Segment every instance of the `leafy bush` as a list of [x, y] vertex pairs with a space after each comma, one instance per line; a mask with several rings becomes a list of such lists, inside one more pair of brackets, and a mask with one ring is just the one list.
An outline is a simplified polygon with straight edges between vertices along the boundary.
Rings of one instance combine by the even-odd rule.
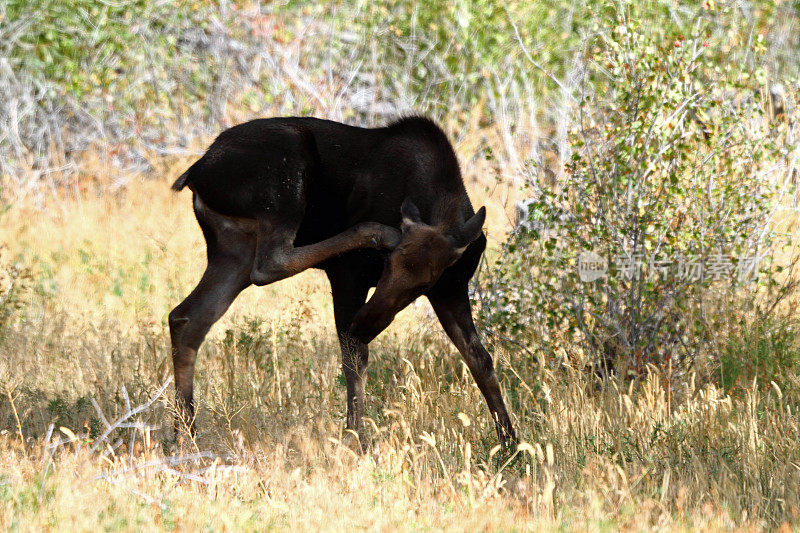
[[[337, 2], [328, 12], [331, 16], [329, 22], [335, 31], [360, 33], [358, 57], [369, 57], [383, 67], [376, 71], [384, 87], [399, 89], [403, 78], [407, 96], [436, 113], [457, 109], [468, 109], [486, 95], [493, 101], [504, 85], [517, 98], [547, 99], [560, 88], [552, 76], [563, 78], [569, 74], [573, 57], [581, 51], [586, 36], [595, 33], [597, 17], [607, 17], [615, 8], [611, 5], [593, 0], [566, 2], [559, 0], [501, 3], [485, 0], [422, 3], [411, 0], [388, 0], [367, 5], [353, 13]], [[741, 67], [753, 67], [747, 56], [753, 31], [758, 34], [763, 46], [769, 40], [780, 41], [787, 46], [776, 46], [775, 50], [790, 51], [797, 38], [791, 27], [785, 28], [781, 22], [781, 16], [788, 22], [795, 13], [793, 9], [759, 1], [756, 9], [748, 11], [701, 0], [693, 0], [677, 4], [670, 2], [624, 2], [620, 4], [630, 20], [646, 21], [648, 31], [657, 35], [689, 33], [699, 13], [705, 16], [707, 37], [726, 40], [726, 47], [713, 50], [713, 60], [723, 62], [735, 59]], [[539, 68], [533, 67], [519, 43], [529, 43], [529, 52]], [[793, 69], [793, 60], [773, 63], [781, 68]]]
[[[363, 4], [288, 2], [284, 4], [198, 0], [174, 2], [75, 0], [10, 0], [0, 5], [0, 125], [8, 134], [0, 137], [0, 172], [19, 181], [74, 176], [74, 158], [94, 142], [108, 150], [111, 163], [126, 170], [150, 170], [150, 151], [180, 153], [190, 137], [210, 135], [232, 122], [263, 114], [316, 114], [370, 125], [402, 113], [421, 112], [458, 121], [493, 121], [498, 114], [513, 130], [525, 115], [538, 115], [547, 132], [559, 111], [541, 103], [559, 99], [561, 89], [552, 76], [568, 77], [586, 35], [595, 33], [594, 20], [610, 7], [594, 0], [499, 4], [483, 0], [434, 3], [393, 0]], [[631, 19], [659, 21], [652, 31], [688, 34], [697, 11], [707, 13], [708, 35], [727, 44], [716, 49], [715, 61], [732, 60], [746, 71], [758, 72], [748, 55], [751, 36], [756, 34], [776, 68], [796, 72], [797, 9], [789, 3], [757, 2], [753, 9], [713, 8], [714, 2], [694, 0], [685, 3], [651, 2], [624, 5]]]
[[[236, 21], [231, 5], [221, 6], [203, 0], [192, 2], [149, 2], [141, 0], [124, 0], [119, 2], [40, 0], [11, 0], [0, 7], [0, 91], [6, 96], [0, 104], [0, 121], [10, 132], [0, 140], [0, 148], [7, 156], [0, 159], [0, 172], [13, 176], [53, 164], [63, 168], [71, 153], [80, 151], [99, 139], [126, 168], [147, 168], [143, 156], [120, 144], [136, 141], [146, 146], [181, 145], [191, 125], [195, 134], [204, 132], [202, 126], [212, 122], [216, 130], [224, 118], [225, 98], [235, 85], [240, 91], [261, 80], [250, 80], [246, 57], [252, 57], [254, 49], [239, 43], [249, 32], [248, 19]], [[180, 128], [169, 127], [177, 124], [190, 112], [196, 119]], [[268, 90], [263, 92], [264, 99], [273, 96]]]
[[[568, 136], [571, 154], [563, 179], [550, 188], [538, 185], [533, 167], [529, 174], [532, 193], [526, 224], [509, 241], [484, 299], [484, 319], [490, 330], [522, 343], [540, 342], [545, 353], [555, 353], [561, 345], [573, 346], [600, 369], [621, 362], [636, 372], [651, 362], [679, 369], [704, 354], [718, 322], [734, 306], [743, 305], [762, 289], [776, 289], [778, 268], [771, 258], [780, 237], [771, 225], [773, 210], [779, 199], [786, 137], [771, 123], [753, 79], [738, 75], [738, 67], [720, 67], [715, 60], [720, 44], [708, 41], [706, 27], [699, 23], [690, 36], [642, 27], [620, 8], [586, 45], [586, 64], [576, 94], [574, 125]], [[778, 290], [775, 297], [784, 298], [787, 290]]]

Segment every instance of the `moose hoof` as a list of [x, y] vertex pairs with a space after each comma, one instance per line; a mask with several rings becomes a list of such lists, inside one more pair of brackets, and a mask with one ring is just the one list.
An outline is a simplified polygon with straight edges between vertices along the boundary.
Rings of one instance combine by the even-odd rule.
[[393, 250], [399, 244], [401, 235], [398, 229], [378, 223], [363, 223], [359, 229], [365, 239], [368, 246], [378, 249], [386, 249]]

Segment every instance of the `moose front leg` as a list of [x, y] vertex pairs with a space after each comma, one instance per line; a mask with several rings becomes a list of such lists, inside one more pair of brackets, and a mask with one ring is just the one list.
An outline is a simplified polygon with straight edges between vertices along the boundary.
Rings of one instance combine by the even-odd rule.
[[262, 286], [281, 280], [318, 265], [324, 261], [353, 250], [365, 248], [383, 248], [392, 249], [400, 242], [400, 230], [379, 223], [371, 222], [360, 223], [332, 237], [313, 244], [297, 247], [293, 245], [297, 229], [293, 228], [289, 229], [268, 219], [260, 219], [258, 225], [256, 255], [251, 274], [251, 280], [254, 285]]
[[486, 401], [502, 445], [508, 447], [517, 444], [517, 437], [503, 399], [491, 356], [482, 344], [472, 318], [466, 282], [460, 287], [441, 293], [427, 295], [429, 300], [446, 333], [460, 352]]
[[362, 452], [365, 448], [366, 442], [362, 421], [364, 409], [366, 373], [369, 356], [368, 345], [359, 341], [350, 335], [348, 330], [353, 318], [366, 299], [370, 286], [364, 282], [363, 272], [354, 271], [349, 265], [326, 269], [330, 282], [333, 301], [334, 316], [342, 354], [342, 370], [345, 378], [347, 391], [347, 402], [346, 429], [355, 432], [358, 436]]

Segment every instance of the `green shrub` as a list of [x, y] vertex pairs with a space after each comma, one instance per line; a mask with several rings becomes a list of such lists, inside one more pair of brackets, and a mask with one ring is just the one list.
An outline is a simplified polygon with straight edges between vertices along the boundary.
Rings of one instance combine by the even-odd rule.
[[[395, 0], [360, 4], [289, 2], [283, 4], [197, 0], [172, 2], [77, 0], [9, 0], [0, 4], [0, 119], [11, 134], [0, 136], [0, 173], [20, 177], [32, 167], [70, 169], [71, 157], [98, 140], [125, 166], [148, 169], [140, 148], [172, 151], [190, 136], [213, 134], [233, 120], [264, 113], [323, 114], [363, 123], [384, 122], [386, 117], [413, 111], [467, 121], [477, 102], [485, 102], [479, 118], [502, 115], [511, 125], [523, 115], [536, 114], [547, 132], [559, 114], [560, 84], [554, 80], [569, 78], [587, 35], [596, 33], [596, 18], [606, 16], [613, 6], [595, 0], [500, 3], [478, 0], [444, 3]], [[655, 34], [689, 34], [698, 12], [704, 14], [706, 37], [726, 42], [713, 50], [713, 62], [737, 64], [742, 75], [766, 76], [750, 55], [751, 39], [771, 58], [772, 72], [796, 72], [797, 10], [791, 3], [754, 2], [751, 10], [700, 0], [682, 2], [621, 3], [630, 19], [647, 21]]]
[[759, 84], [738, 74], [741, 66], [720, 66], [716, 61], [721, 43], [707, 40], [707, 27], [699, 21], [692, 35], [644, 28], [622, 8], [613, 13], [586, 44], [585, 70], [575, 92], [574, 125], [568, 136], [571, 153], [562, 178], [552, 187], [541, 186], [535, 179], [535, 167], [530, 170], [531, 201], [526, 226], [512, 236], [486, 288], [483, 318], [488, 329], [523, 344], [539, 342], [544, 354], [555, 354], [562, 346], [584, 355], [598, 368], [620, 363], [638, 373], [650, 362], [681, 369], [706, 354], [718, 318], [724, 318], [731, 307], [752, 300], [762, 289], [775, 288], [777, 267], [771, 257], [779, 238], [770, 221], [777, 200], [786, 139], [771, 124], [760, 99], [752, 95]]

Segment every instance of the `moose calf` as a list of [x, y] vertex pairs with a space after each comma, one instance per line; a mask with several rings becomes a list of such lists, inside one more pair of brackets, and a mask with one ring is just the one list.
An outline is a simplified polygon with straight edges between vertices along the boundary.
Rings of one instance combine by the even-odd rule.
[[[175, 380], [183, 424], [193, 427], [193, 377], [198, 349], [208, 331], [242, 290], [251, 285], [266, 285], [313, 267], [323, 269], [329, 278], [347, 388], [347, 428], [361, 433], [369, 342], [389, 325], [396, 314], [419, 296], [426, 295], [444, 329], [465, 360], [486, 401], [503, 444], [517, 440], [502, 397], [491, 356], [482, 344], [471, 316], [467, 287], [487, 243], [481, 229], [485, 219], [485, 207], [475, 213], [467, 196], [456, 157], [444, 133], [429, 119], [413, 117], [399, 120], [384, 128], [366, 129], [314, 118], [275, 118], [254, 120], [223, 131], [202, 157], [177, 179], [172, 188], [177, 191], [187, 187], [193, 192], [193, 209], [206, 241], [208, 265], [197, 287], [169, 315]], [[369, 288], [377, 287], [372, 297], [365, 304]]]

